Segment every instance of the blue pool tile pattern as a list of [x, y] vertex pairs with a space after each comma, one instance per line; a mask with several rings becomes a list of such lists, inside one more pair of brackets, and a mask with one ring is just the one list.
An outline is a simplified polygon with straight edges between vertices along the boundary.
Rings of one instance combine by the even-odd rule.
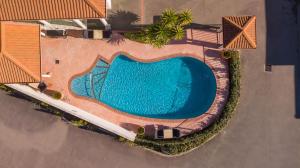
[[139, 62], [131, 59], [123, 55], [119, 55], [114, 60], [110, 66], [103, 61], [99, 60], [96, 66], [88, 73], [82, 76], [77, 77], [72, 81], [71, 86], [72, 91], [77, 95], [92, 98], [120, 111], [139, 116], [163, 119], [184, 119], [196, 117], [206, 112], [212, 104], [216, 95], [216, 80], [212, 71], [205, 63], [196, 59], [189, 57], [180, 57], [172, 58], [156, 62], [148, 63]]

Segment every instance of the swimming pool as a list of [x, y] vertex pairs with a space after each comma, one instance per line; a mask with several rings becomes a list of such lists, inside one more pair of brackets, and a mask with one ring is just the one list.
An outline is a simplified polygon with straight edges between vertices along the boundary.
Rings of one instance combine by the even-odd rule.
[[193, 58], [181, 56], [156, 62], [146, 63], [136, 61], [129, 58], [124, 55], [119, 55], [114, 59], [110, 65], [101, 60], [99, 60], [93, 69], [89, 72], [81, 76], [78, 76], [71, 81], [71, 90], [77, 95], [95, 99], [117, 110], [134, 115], [151, 118], [168, 119], [184, 119], [196, 117], [206, 112], [212, 104], [216, 95], [216, 79], [211, 69], [203, 62]]

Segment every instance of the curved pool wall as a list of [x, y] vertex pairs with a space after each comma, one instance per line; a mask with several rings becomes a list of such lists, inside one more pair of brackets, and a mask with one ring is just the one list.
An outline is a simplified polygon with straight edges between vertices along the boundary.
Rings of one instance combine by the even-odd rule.
[[196, 117], [206, 112], [210, 107], [215, 99], [217, 86], [215, 77], [211, 69], [203, 62], [193, 58], [180, 56], [181, 57], [172, 58], [156, 62], [146, 63], [135, 61], [123, 55], [118, 55], [110, 65], [101, 60], [99, 60], [94, 68], [89, 72], [81, 76], [74, 78], [71, 83], [71, 90], [77, 95], [95, 99], [117, 110], [134, 115], [151, 118], [166, 119], [184, 119]]

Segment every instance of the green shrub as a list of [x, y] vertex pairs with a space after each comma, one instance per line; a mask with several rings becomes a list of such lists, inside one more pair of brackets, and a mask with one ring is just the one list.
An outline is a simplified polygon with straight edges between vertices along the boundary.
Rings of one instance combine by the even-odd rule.
[[52, 110], [54, 115], [61, 117], [62, 116], [62, 112], [57, 110]]
[[77, 127], [83, 127], [88, 125], [88, 122], [84, 120], [80, 119], [76, 120], [72, 120], [71, 123], [71, 124]]
[[8, 92], [12, 92], [12, 89], [3, 84], [0, 84], [0, 89], [5, 91]]
[[144, 137], [145, 133], [145, 131], [143, 127], [139, 127], [137, 131], [137, 135], [140, 137]]
[[118, 141], [123, 143], [127, 142], [127, 139], [123, 138], [125, 137], [118, 136], [118, 140], [117, 138]]
[[60, 92], [53, 90], [46, 90], [42, 93], [44, 93], [49, 96], [53, 98], [58, 100], [62, 98], [62, 94]]
[[0, 89], [4, 90], [8, 89], [7, 88], [5, 85], [1, 84], [0, 85]]
[[203, 130], [187, 136], [183, 137], [179, 139], [169, 140], [155, 140], [144, 137], [137, 136], [135, 143], [138, 145], [166, 154], [171, 155], [179, 154], [190, 150], [199, 146], [207, 141], [224, 129], [233, 115], [239, 100], [240, 94], [240, 80], [241, 76], [240, 71], [240, 60], [239, 55], [235, 55], [229, 59], [229, 68], [230, 84], [228, 101], [218, 119], [213, 123], [209, 126]]
[[144, 37], [143, 33], [139, 32], [126, 32], [124, 35], [124, 37], [130, 39], [130, 40], [142, 43], [145, 43], [145, 35]]
[[235, 50], [226, 50], [222, 51], [222, 57], [226, 59], [229, 59], [234, 57], [238, 57], [239, 55], [239, 51]]
[[171, 9], [166, 9], [162, 14], [161, 18], [159, 22], [148, 26], [144, 29], [142, 31], [125, 33], [125, 37], [131, 40], [152, 45], [159, 48], [167, 44], [172, 40], [179, 40], [183, 39], [185, 35], [184, 28], [186, 26], [192, 23], [192, 15], [190, 10], [186, 10], [182, 12], [177, 13], [176, 11]]

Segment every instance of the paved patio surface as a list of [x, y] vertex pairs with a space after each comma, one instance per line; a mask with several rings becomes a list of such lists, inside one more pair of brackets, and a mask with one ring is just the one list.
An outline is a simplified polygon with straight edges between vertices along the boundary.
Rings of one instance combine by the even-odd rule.
[[[64, 96], [63, 101], [89, 112], [101, 118], [109, 121], [131, 131], [137, 131], [138, 127], [148, 126], [175, 127], [181, 130], [182, 136], [197, 130], [201, 130], [215, 120], [222, 110], [227, 100], [229, 80], [228, 79], [228, 72], [227, 61], [221, 57], [217, 48], [218, 46], [217, 42], [219, 34], [213, 31], [193, 29], [188, 29], [186, 39], [174, 44], [168, 45], [160, 49], [147, 45], [123, 39], [118, 35], [111, 40], [91, 40], [68, 37], [69, 38], [45, 38], [41, 39], [42, 57], [42, 73], [51, 72], [51, 77], [42, 79], [48, 85], [49, 89], [60, 91]], [[76, 77], [80, 76], [89, 72], [100, 58], [109, 63], [120, 53], [124, 53], [134, 59], [143, 62], [157, 61], [177, 56], [190, 56], [204, 62], [211, 67], [215, 75], [217, 82], [217, 94], [215, 99], [209, 110], [201, 116], [189, 119], [165, 120], [145, 118], [127, 114], [127, 113], [118, 111], [96, 100], [77, 96], [71, 91], [70, 86], [71, 81]], [[60, 60], [60, 64], [55, 64], [55, 60]]]
[[[17, 168], [47, 168], [60, 167], [85, 168], [104, 167], [115, 168], [119, 167], [144, 168], [152, 167], [173, 168], [289, 168], [300, 168], [300, 120], [295, 117], [295, 113], [300, 110], [295, 107], [300, 104], [296, 99], [299, 89], [295, 91], [297, 84], [299, 87], [299, 56], [297, 52], [297, 27], [292, 10], [291, 0], [267, 0], [267, 4], [262, 0], [189, 0], [187, 5], [180, 5], [187, 0], [145, 0], [145, 3], [150, 3], [154, 6], [147, 6], [147, 8], [154, 8], [153, 11], [159, 11], [165, 7], [175, 7], [180, 9], [184, 7], [192, 7], [196, 22], [205, 23], [221, 23], [220, 17], [224, 15], [234, 15], [255, 14], [258, 19], [257, 29], [258, 33], [258, 50], [242, 51], [243, 75], [242, 97], [235, 116], [226, 130], [207, 144], [187, 155], [176, 158], [164, 158], [143, 150], [115, 142], [105, 135], [96, 134], [65, 125], [52, 116], [33, 110], [31, 104], [6, 95], [2, 91], [0, 95], [0, 128], [1, 132], [0, 141], [0, 167]], [[273, 73], [264, 73], [264, 66], [266, 60], [278, 65], [273, 67]], [[49, 133], [52, 129], [56, 130], [54, 142], [50, 138]], [[33, 133], [40, 133], [42, 138], [34, 138]], [[122, 4], [130, 4], [133, 0], [123, 0]], [[27, 138], [18, 138], [17, 135], [22, 135]], [[116, 0], [112, 3], [117, 4], [121, 0]]]

